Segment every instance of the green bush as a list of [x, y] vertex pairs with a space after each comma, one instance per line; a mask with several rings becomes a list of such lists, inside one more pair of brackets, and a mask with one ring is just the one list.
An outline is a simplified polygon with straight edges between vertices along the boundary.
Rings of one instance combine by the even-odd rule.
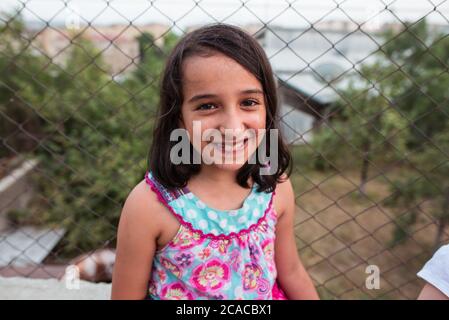
[[[146, 46], [141, 51], [147, 52], [144, 60], [121, 82], [112, 79], [99, 51], [89, 41], [74, 35], [66, 61], [62, 66], [50, 65], [45, 69], [42, 56], [29, 53], [25, 47], [21, 49], [28, 65], [33, 66], [39, 76], [36, 90], [32, 78], [22, 72], [7, 76], [28, 89], [8, 93], [21, 95], [21, 99], [27, 102], [24, 106], [28, 108], [30, 113], [39, 110], [37, 117], [39, 125], [38, 147], [28, 155], [40, 159], [38, 170], [33, 177], [37, 195], [26, 211], [12, 212], [10, 216], [14, 222], [63, 227], [67, 230], [57, 255], [69, 257], [105, 245], [114, 245], [121, 208], [130, 190], [141, 180], [146, 169], [147, 154], [152, 139], [151, 135], [157, 103], [158, 81], [153, 80], [162, 70], [164, 55], [154, 56], [154, 47]], [[0, 46], [7, 46], [6, 41], [18, 41], [1, 37]], [[174, 45], [173, 35], [170, 35], [169, 45]], [[45, 90], [38, 90], [41, 83], [45, 83]], [[17, 128], [13, 126], [8, 129], [10, 133]], [[16, 32], [23, 33], [23, 28], [18, 28]], [[0, 60], [4, 64], [9, 62]]]

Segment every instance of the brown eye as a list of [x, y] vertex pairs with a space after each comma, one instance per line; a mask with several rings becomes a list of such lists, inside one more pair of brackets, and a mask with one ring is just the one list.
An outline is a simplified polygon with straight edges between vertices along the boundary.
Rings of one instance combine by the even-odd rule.
[[214, 108], [216, 107], [212, 104], [204, 104], [200, 105], [197, 109], [198, 110], [212, 110], [211, 106], [212, 107], [214, 107]]
[[244, 106], [251, 107], [255, 106], [259, 103], [257, 101], [253, 100], [246, 100], [242, 103], [246, 104], [248, 104]]

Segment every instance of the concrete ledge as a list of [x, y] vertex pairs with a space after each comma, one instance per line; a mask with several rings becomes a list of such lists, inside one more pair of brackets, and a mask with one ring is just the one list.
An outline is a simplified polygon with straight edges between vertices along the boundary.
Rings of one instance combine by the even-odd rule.
[[50, 279], [32, 279], [17, 277], [0, 277], [0, 300], [85, 300], [110, 300], [111, 284], [103, 283], [93, 283], [80, 280], [79, 283], [79, 289], [68, 289], [64, 280]]
[[30, 181], [29, 175], [33, 169], [38, 165], [38, 161], [34, 159], [30, 160], [25, 160], [21, 165], [6, 176], [0, 179], [0, 203], [2, 204], [0, 207], [0, 231], [6, 231], [9, 227], [9, 222], [7, 218], [7, 214], [10, 210], [17, 209], [22, 209], [26, 208], [28, 203], [31, 199], [35, 191]]

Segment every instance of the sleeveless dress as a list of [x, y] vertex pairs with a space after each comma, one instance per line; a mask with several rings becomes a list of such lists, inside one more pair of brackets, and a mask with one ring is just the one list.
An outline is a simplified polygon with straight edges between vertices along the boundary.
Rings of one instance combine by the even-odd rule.
[[274, 191], [270, 193], [256, 191], [257, 186], [255, 182], [241, 209], [231, 210], [218, 210], [209, 207], [191, 192], [187, 187], [168, 190], [153, 177], [150, 170], [145, 173], [145, 180], [161, 201], [180, 222], [179, 230], [172, 240], [163, 247], [155, 252], [146, 299], [184, 299], [188, 300], [211, 299], [243, 300], [270, 299], [283, 300], [287, 299], [276, 280], [277, 273], [274, 257], [275, 225], [278, 218], [273, 206]]

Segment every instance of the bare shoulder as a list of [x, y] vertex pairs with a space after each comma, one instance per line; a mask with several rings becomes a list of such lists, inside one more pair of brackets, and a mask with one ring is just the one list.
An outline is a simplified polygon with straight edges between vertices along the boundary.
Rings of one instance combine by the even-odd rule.
[[120, 219], [121, 224], [126, 222], [132, 230], [136, 231], [141, 229], [145, 230], [147, 234], [153, 238], [157, 238], [161, 231], [160, 216], [160, 212], [166, 209], [158, 199], [156, 194], [151, 189], [144, 179], [134, 187], [128, 195], [123, 207]]
[[294, 191], [290, 180], [285, 173], [284, 175], [281, 176], [281, 181], [277, 184], [276, 189], [276, 196], [274, 202], [279, 218], [283, 215], [284, 212], [288, 211], [289, 208], [294, 207], [295, 200]]
[[129, 193], [122, 209], [117, 235], [116, 256], [113, 273], [113, 277], [111, 295], [112, 299], [143, 299], [145, 296], [148, 282], [151, 271], [153, 258], [157, 244], [157, 239], [161, 231], [160, 220], [160, 205], [156, 195], [146, 183], [143, 179]]

